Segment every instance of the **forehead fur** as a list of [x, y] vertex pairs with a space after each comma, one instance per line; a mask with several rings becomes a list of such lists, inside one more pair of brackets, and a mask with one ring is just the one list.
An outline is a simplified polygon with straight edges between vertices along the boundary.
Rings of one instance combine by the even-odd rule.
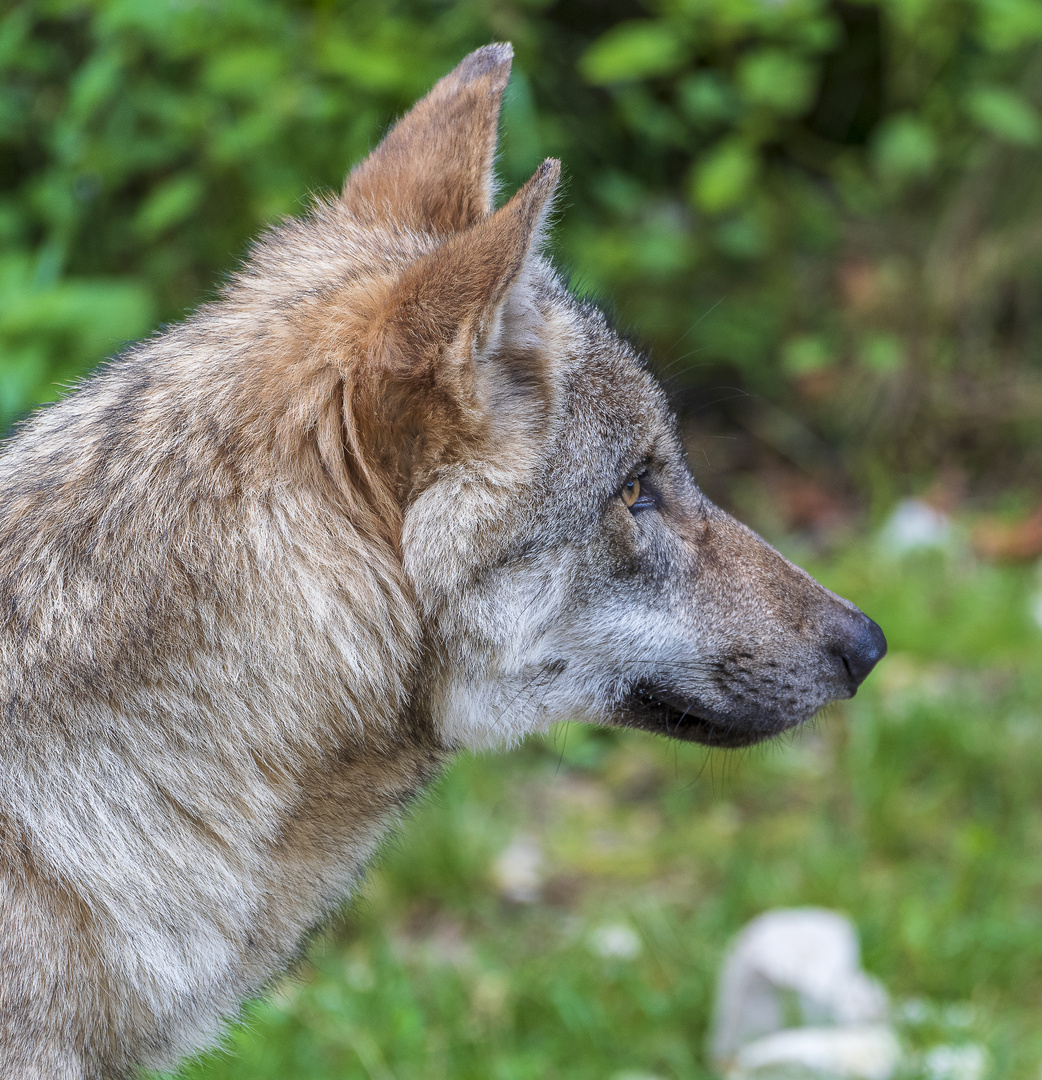
[[592, 495], [602, 485], [612, 493], [635, 466], [675, 453], [673, 421], [661, 388], [646, 368], [643, 357], [617, 332], [603, 312], [592, 303], [573, 297], [548, 262], [540, 260], [520, 289], [525, 310], [494, 351], [479, 365], [495, 395], [495, 418], [484, 462], [471, 462], [478, 470], [498, 459], [515, 464], [519, 477], [530, 483], [532, 467], [555, 473], [554, 464], [566, 460], [572, 463], [576, 487], [582, 483]]
[[590, 304], [571, 301], [571, 318], [576, 340], [561, 364], [560, 375], [565, 439], [573, 455], [616, 464], [616, 474], [605, 478], [605, 482], [616, 487], [634, 467], [652, 462], [658, 456], [671, 454], [674, 440], [672, 418], [661, 388], [645, 367], [643, 358], [615, 331], [603, 313]]

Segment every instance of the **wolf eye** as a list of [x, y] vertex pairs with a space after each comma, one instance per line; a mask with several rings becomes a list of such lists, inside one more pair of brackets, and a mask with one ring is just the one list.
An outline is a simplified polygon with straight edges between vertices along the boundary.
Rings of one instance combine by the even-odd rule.
[[627, 508], [633, 508], [640, 497], [641, 493], [640, 479], [635, 477], [630, 479], [622, 488], [621, 496], [623, 501]]
[[656, 503], [655, 495], [648, 484], [644, 483], [646, 470], [640, 474], [627, 480], [621, 489], [620, 496], [625, 506], [632, 511], [637, 511], [654, 507]]

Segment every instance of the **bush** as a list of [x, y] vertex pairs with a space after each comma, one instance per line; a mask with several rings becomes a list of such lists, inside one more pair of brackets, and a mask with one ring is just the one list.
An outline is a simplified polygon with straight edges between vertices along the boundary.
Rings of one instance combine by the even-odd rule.
[[753, 417], [759, 443], [810, 468], [878, 462], [926, 470], [952, 454], [983, 474], [1042, 457], [1035, 416], [1042, 397], [1041, 306], [1042, 10], [1034, 0], [576, 0], [520, 0], [495, 6], [427, 1], [328, 4], [287, 0], [26, 0], [3, 17], [0, 32], [0, 424], [50, 396], [107, 352], [199, 302], [241, 256], [248, 238], [273, 217], [298, 212], [308, 191], [335, 186], [393, 119], [468, 50], [490, 39], [513, 39], [518, 55], [506, 105], [501, 168], [509, 184], [521, 182], [545, 154], [563, 157], [568, 178], [556, 240], [558, 257], [580, 275], [576, 286], [608, 300], [674, 370], [681, 388], [731, 383], [804, 418], [769, 432]]

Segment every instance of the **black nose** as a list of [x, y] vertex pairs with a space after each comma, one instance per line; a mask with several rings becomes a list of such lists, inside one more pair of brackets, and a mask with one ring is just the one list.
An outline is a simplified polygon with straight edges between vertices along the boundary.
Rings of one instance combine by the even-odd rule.
[[880, 627], [871, 619], [861, 613], [852, 613], [833, 648], [844, 666], [853, 690], [859, 686], [887, 651], [886, 639]]

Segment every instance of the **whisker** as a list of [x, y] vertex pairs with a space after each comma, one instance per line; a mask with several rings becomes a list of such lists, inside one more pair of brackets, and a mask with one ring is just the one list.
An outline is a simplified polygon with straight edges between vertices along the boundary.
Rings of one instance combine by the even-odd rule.
[[538, 690], [548, 688], [564, 672], [564, 668], [554, 669], [544, 666], [537, 669], [535, 673], [527, 678], [522, 684], [513, 697], [496, 711], [495, 716], [483, 727], [483, 733], [488, 736], [499, 726], [502, 720], [524, 694], [531, 694]]
[[688, 328], [670, 347], [667, 354], [677, 348], [692, 331], [714, 311], [723, 301], [724, 297], [722, 295], [713, 305], [700, 316], [690, 324]]
[[557, 764], [554, 775], [557, 776], [563, 763], [569, 731], [572, 721], [565, 721], [563, 725], [564, 729], [564, 734], [561, 744], [561, 748]]

